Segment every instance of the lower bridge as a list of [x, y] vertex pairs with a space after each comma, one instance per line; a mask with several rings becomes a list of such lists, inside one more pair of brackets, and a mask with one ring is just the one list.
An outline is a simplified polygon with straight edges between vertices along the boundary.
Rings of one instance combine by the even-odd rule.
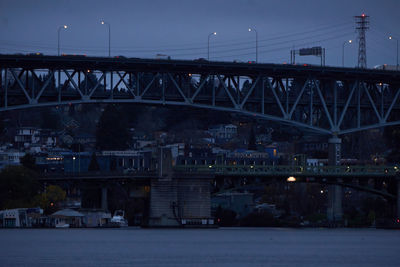
[[[47, 183], [59, 182], [66, 183], [82, 183], [91, 184], [95, 183], [102, 188], [101, 201], [102, 208], [106, 210], [108, 206], [107, 201], [107, 185], [111, 183], [129, 183], [149, 187], [149, 226], [179, 226], [187, 224], [209, 225], [213, 223], [211, 215], [211, 194], [212, 188], [218, 185], [222, 188], [228, 180], [230, 185], [239, 183], [244, 180], [248, 183], [261, 186], [269, 181], [284, 180], [288, 182], [306, 182], [327, 184], [353, 188], [379, 195], [391, 200], [395, 200], [397, 205], [396, 216], [400, 218], [400, 170], [398, 166], [284, 166], [280, 165], [274, 166], [240, 165], [179, 165], [175, 166], [163, 164], [163, 168], [158, 168], [157, 170], [125, 173], [100, 172], [80, 173], [56, 175], [43, 175], [40, 180]], [[341, 210], [341, 202], [329, 201], [328, 206], [328, 213], [334, 209]], [[382, 185], [391, 183], [396, 185], [395, 193], [389, 191]], [[335, 192], [335, 199], [342, 198], [342, 190]], [[342, 218], [332, 216], [331, 221], [338, 221]]]

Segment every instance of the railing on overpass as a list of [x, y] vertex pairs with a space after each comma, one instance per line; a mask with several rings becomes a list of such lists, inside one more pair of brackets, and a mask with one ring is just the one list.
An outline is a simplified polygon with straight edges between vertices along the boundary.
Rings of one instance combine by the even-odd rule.
[[400, 175], [400, 170], [398, 166], [329, 166], [284, 166], [280, 165], [274, 166], [265, 166], [249, 165], [245, 166], [237, 165], [179, 165], [174, 167], [174, 171], [184, 173], [202, 173], [213, 174], [216, 176], [237, 176], [282, 177], [308, 177], [331, 178], [329, 177], [342, 178], [348, 177], [353, 178], [380, 178], [385, 177], [392, 178]]
[[149, 170], [147, 171], [133, 171], [129, 172], [107, 171], [108, 172], [102, 171], [76, 172], [54, 173], [43, 173], [39, 176], [39, 180], [45, 181], [48, 180], [54, 181], [61, 180], [59, 181], [70, 180], [114, 180], [137, 179], [145, 179], [150, 178], [157, 177], [157, 171]]
[[[180, 174], [188, 176], [192, 174], [200, 177], [202, 173], [208, 177], [212, 176], [217, 177], [223, 176], [228, 177], [234, 177], [238, 176], [243, 177], [280, 177], [287, 178], [291, 176], [298, 178], [389, 178], [400, 177], [400, 166], [373, 166], [369, 165], [361, 166], [291, 166], [277, 165], [273, 166], [247, 165], [177, 165], [173, 167], [173, 173], [178, 178]], [[40, 180], [81, 180], [116, 179], [157, 178], [159, 174], [153, 169], [148, 171], [135, 171], [127, 173], [119, 172], [91, 172], [71, 173], [53, 174], [47, 173], [40, 176]]]

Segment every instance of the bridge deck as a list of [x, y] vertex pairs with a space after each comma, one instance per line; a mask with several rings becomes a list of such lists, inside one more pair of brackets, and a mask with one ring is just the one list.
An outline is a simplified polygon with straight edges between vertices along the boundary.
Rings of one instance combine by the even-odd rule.
[[321, 78], [334, 79], [340, 77], [340, 79], [348, 80], [359, 79], [370, 82], [377, 82], [400, 83], [400, 72], [383, 70], [333, 67], [324, 67], [312, 65], [271, 64], [263, 63], [254, 64], [246, 63], [222, 62], [187, 60], [161, 60], [153, 59], [125, 58], [121, 57], [117, 58], [74, 56], [46, 56], [8, 55], [0, 55], [0, 68], [52, 69], [72, 69], [114, 71], [147, 71], [174, 72], [213, 73], [220, 73], [236, 75], [252, 75], [265, 74], [285, 77], [289, 76], [294, 77], [317, 76]]
[[[172, 177], [178, 178], [193, 177], [201, 179], [204, 178], [227, 177], [255, 177], [278, 178], [287, 178], [291, 176], [298, 178], [363, 178], [367, 179], [374, 178], [394, 178], [400, 176], [400, 169], [396, 166], [281, 166], [242, 166], [234, 165], [230, 166], [218, 165], [179, 165], [174, 167]], [[145, 180], [159, 178], [155, 171], [150, 171], [146, 172], [133, 172], [128, 174], [104, 172], [73, 173], [57, 174], [53, 175], [49, 174], [44, 175], [39, 179], [44, 180]]]

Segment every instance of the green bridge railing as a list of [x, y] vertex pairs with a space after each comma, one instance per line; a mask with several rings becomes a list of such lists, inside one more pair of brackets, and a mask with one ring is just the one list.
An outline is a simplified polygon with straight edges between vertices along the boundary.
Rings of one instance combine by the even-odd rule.
[[257, 176], [280, 177], [348, 177], [368, 178], [369, 177], [395, 177], [400, 175], [400, 168], [397, 166], [340, 166], [286, 166], [280, 165], [270, 166], [248, 165], [175, 165], [173, 171], [185, 173], [198, 173], [213, 174], [217, 176]]

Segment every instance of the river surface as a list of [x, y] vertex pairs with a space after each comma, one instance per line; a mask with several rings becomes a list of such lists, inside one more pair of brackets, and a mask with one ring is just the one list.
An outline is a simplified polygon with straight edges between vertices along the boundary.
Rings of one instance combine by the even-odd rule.
[[391, 230], [363, 229], [301, 229], [279, 228], [230, 228], [208, 229], [151, 229], [128, 228], [124, 229], [0, 229], [0, 266], [171, 266], [318, 266], [400, 266], [400, 230]]

